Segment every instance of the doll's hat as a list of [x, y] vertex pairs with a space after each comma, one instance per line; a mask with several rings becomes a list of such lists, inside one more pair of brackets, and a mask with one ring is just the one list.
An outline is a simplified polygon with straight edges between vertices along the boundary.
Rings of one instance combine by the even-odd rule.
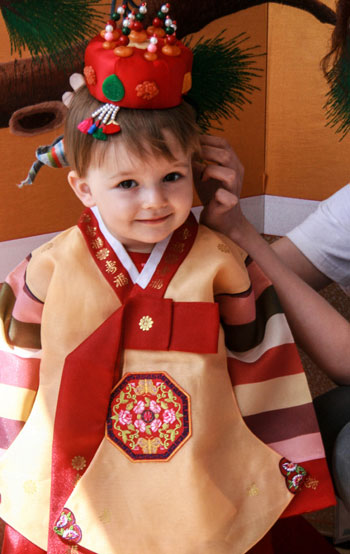
[[109, 134], [119, 132], [120, 128], [116, 121], [118, 108], [151, 109], [160, 109], [171, 108], [179, 105], [183, 97], [191, 88], [192, 51], [176, 38], [176, 23], [169, 16], [170, 4], [163, 4], [154, 20], [153, 24], [145, 29], [142, 22], [147, 11], [146, 3], [142, 3], [138, 10], [126, 13], [126, 6], [121, 6], [114, 12], [101, 33], [91, 40], [86, 48], [84, 74], [87, 86], [91, 95], [105, 104], [77, 127], [83, 132], [90, 134], [99, 139], [105, 140]]

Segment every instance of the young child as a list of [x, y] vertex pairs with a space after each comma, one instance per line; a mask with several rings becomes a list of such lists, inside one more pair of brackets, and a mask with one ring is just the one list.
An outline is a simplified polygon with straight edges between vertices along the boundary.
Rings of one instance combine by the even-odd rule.
[[[0, 462], [1, 517], [8, 523], [2, 554], [83, 553], [113, 554], [142, 551], [146, 554], [239, 554], [247, 551], [263, 536], [283, 512], [311, 469], [311, 478], [289, 514], [322, 507], [334, 501], [307, 385], [288, 327], [269, 283], [253, 266], [254, 289], [244, 263], [245, 254], [223, 236], [199, 225], [192, 214], [192, 159], [199, 154], [199, 136], [192, 110], [182, 99], [190, 84], [192, 52], [176, 40], [160, 37], [150, 42], [138, 25], [127, 44], [111, 21], [103, 34], [90, 42], [85, 55], [86, 86], [76, 92], [66, 122], [65, 147], [70, 166], [69, 183], [86, 208], [78, 223], [32, 253], [9, 277], [1, 290], [1, 385], [4, 398], [0, 413], [9, 445]], [[294, 462], [305, 461], [305, 469], [282, 456], [292, 452]]]

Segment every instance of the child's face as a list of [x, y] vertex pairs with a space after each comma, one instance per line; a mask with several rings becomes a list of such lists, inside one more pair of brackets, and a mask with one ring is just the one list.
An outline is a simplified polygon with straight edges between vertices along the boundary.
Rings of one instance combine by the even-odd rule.
[[97, 206], [104, 222], [109, 231], [128, 249], [143, 252], [151, 251], [154, 244], [163, 240], [187, 219], [193, 201], [191, 152], [184, 153], [170, 132], [165, 132], [166, 140], [176, 160], [170, 161], [163, 157], [151, 154], [143, 160], [129, 153], [122, 141], [108, 148], [102, 167], [94, 165], [90, 166], [85, 177], [79, 178], [74, 171], [70, 172], [68, 179], [73, 189], [85, 206]]

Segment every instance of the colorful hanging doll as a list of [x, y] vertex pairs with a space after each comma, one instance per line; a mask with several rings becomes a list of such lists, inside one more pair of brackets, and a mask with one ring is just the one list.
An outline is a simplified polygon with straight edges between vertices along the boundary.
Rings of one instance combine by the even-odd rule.
[[273, 288], [256, 265], [228, 239], [197, 223], [190, 211], [192, 199], [192, 157], [198, 149], [198, 137], [192, 109], [183, 102], [191, 87], [192, 51], [176, 38], [176, 23], [170, 19], [168, 3], [162, 6], [152, 25], [145, 30], [142, 23], [147, 7], [143, 3], [137, 12], [126, 13], [125, 7], [117, 8], [103, 31], [88, 44], [85, 55], [85, 87], [78, 91], [67, 116], [66, 155], [72, 168], [68, 181], [86, 208], [77, 224], [38, 249], [12, 272], [1, 290], [0, 411], [4, 451], [0, 464], [0, 514], [7, 524], [3, 554], [127, 553], [162, 554], [241, 554], [250, 550], [280, 517], [322, 508], [335, 502], [307, 382], [288, 326]]

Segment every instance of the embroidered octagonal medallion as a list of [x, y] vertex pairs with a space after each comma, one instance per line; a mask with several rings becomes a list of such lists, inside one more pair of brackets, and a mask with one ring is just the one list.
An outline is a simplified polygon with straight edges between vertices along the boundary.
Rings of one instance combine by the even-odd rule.
[[164, 372], [158, 373], [143, 373], [127, 374], [116, 386], [111, 395], [106, 427], [106, 435], [108, 439], [133, 461], [168, 461], [191, 436], [190, 405], [190, 396], [183, 390]]

